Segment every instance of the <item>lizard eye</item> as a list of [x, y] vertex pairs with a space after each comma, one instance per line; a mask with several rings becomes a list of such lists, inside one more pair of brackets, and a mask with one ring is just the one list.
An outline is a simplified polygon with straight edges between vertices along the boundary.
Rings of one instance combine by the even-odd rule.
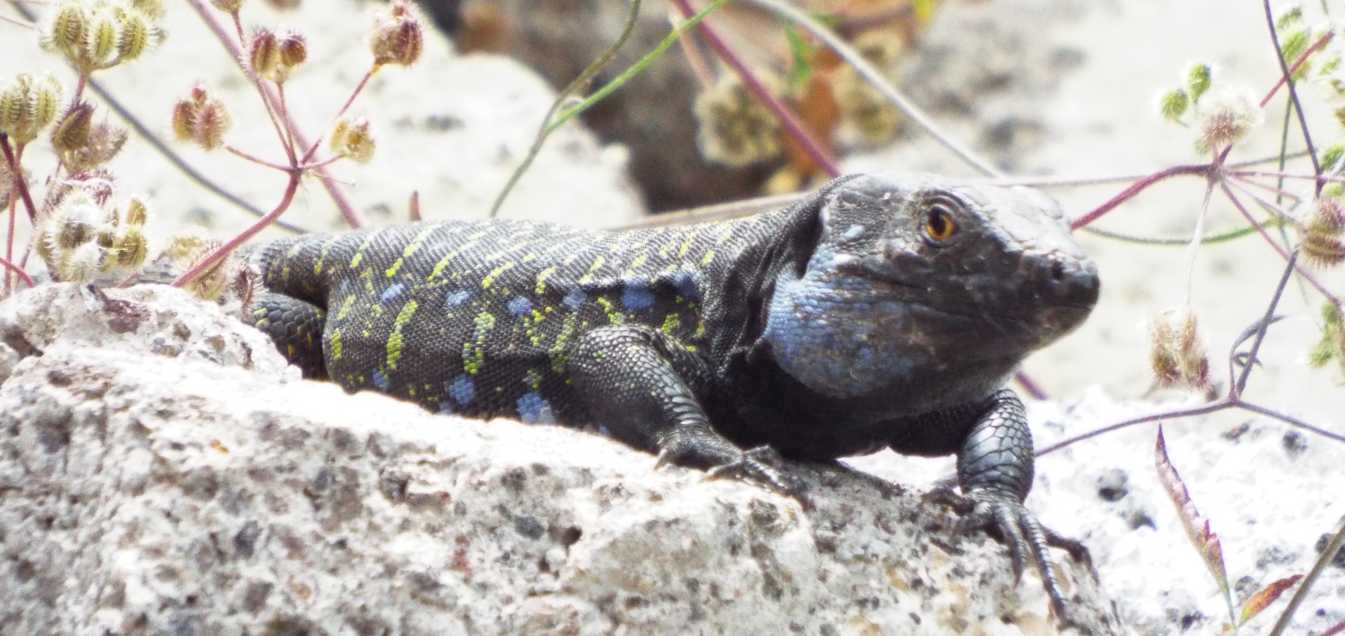
[[956, 221], [952, 213], [943, 204], [934, 204], [928, 210], [925, 221], [924, 230], [926, 237], [935, 243], [942, 243], [953, 237], [958, 229]]

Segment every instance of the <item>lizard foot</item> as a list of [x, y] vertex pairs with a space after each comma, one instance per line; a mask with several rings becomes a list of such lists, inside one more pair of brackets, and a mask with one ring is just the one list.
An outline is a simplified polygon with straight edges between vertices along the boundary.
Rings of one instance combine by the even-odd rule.
[[1051, 610], [1058, 621], [1070, 623], [1065, 610], [1066, 602], [1050, 567], [1048, 546], [1058, 547], [1067, 551], [1075, 561], [1085, 564], [1096, 580], [1097, 575], [1086, 547], [1080, 542], [1060, 535], [1044, 527], [1030, 511], [1014, 495], [987, 490], [977, 490], [968, 494], [975, 504], [970, 514], [958, 524], [961, 530], [985, 529], [998, 536], [1008, 547], [1016, 582], [1020, 580], [1027, 560], [1031, 559], [1042, 579], [1044, 587], [1051, 601]]
[[742, 450], [714, 432], [692, 429], [671, 434], [661, 442], [656, 468], [671, 464], [706, 468], [708, 479], [734, 478], [757, 484], [779, 494], [797, 499], [807, 507], [809, 503], [805, 497], [803, 485], [784, 469], [782, 458], [776, 450], [768, 446], [760, 446], [747, 450]]

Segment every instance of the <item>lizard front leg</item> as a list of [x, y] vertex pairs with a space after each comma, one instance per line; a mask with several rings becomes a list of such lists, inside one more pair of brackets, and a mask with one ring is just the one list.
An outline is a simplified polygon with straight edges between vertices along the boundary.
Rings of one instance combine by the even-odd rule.
[[1001, 389], [989, 398], [989, 407], [972, 426], [958, 452], [957, 471], [961, 489], [976, 503], [972, 513], [963, 522], [963, 528], [987, 528], [998, 533], [1009, 548], [1016, 580], [1021, 578], [1026, 559], [1030, 558], [1036, 566], [1051, 601], [1053, 612], [1060, 621], [1065, 619], [1065, 601], [1053, 574], [1047, 552], [1047, 545], [1064, 548], [1076, 560], [1088, 563], [1090, 559], [1086, 547], [1074, 540], [1059, 535], [1044, 527], [1023, 503], [1032, 485], [1034, 450], [1023, 404], [1011, 390]]
[[603, 327], [586, 333], [574, 346], [568, 363], [576, 391], [594, 422], [605, 426], [612, 436], [634, 446], [658, 453], [658, 465], [672, 464], [709, 469], [711, 477], [734, 476], [753, 481], [790, 496], [800, 496], [798, 485], [781, 470], [779, 454], [767, 446], [743, 450], [713, 429], [698, 397], [707, 393], [712, 377], [704, 360], [676, 339], [643, 325]]

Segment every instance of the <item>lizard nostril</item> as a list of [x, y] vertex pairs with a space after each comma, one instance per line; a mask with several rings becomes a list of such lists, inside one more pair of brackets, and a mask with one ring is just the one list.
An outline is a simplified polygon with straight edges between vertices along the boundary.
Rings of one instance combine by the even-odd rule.
[[1066, 273], [1064, 264], [1060, 261], [1057, 260], [1052, 262], [1050, 271], [1052, 279], [1057, 282], [1061, 282], [1065, 279]]

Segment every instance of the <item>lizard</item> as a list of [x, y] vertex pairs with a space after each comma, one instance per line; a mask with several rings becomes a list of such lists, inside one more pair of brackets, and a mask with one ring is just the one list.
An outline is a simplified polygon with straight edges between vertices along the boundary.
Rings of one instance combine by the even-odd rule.
[[787, 494], [800, 494], [781, 459], [824, 461], [886, 449], [917, 456], [955, 455], [959, 486], [974, 504], [960, 526], [987, 530], [1006, 542], [1017, 581], [1030, 559], [1041, 577], [1055, 615], [1063, 621], [1066, 603], [1049, 566], [1048, 546], [1062, 547], [1077, 559], [1088, 560], [1084, 545], [1046, 529], [1023, 504], [1033, 481], [1033, 444], [1023, 404], [1004, 384], [1026, 355], [1071, 331], [1090, 313], [1101, 287], [1096, 267], [1075, 243], [1059, 205], [1036, 189], [965, 184], [932, 175], [895, 178], [851, 174], [834, 180], [788, 207], [734, 220], [618, 231], [583, 229], [525, 220], [442, 221], [277, 240], [250, 251], [247, 264], [263, 284], [247, 315], [307, 377], [331, 379], [349, 391], [371, 389], [416, 402], [429, 410], [473, 417], [501, 416], [585, 428], [657, 454], [659, 466], [670, 463], [746, 479]]

